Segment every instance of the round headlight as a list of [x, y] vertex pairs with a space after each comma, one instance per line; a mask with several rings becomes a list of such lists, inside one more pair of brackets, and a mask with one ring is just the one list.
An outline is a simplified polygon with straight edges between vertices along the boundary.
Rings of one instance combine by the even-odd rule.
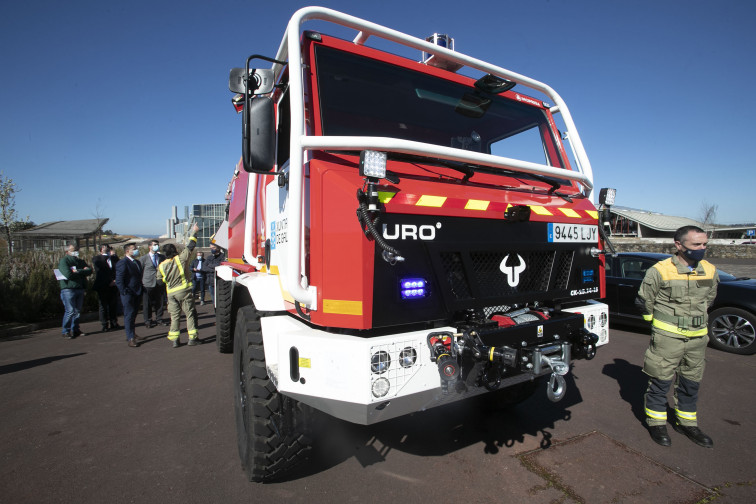
[[417, 357], [417, 353], [415, 349], [411, 347], [406, 347], [400, 352], [399, 357], [399, 361], [400, 365], [404, 368], [408, 368], [414, 365], [416, 361]]
[[381, 374], [387, 371], [390, 365], [391, 361], [389, 354], [385, 351], [381, 350], [373, 354], [371, 358], [371, 369], [373, 373], [377, 374]]
[[594, 315], [592, 313], [587, 319], [586, 323], [589, 330], [593, 330], [595, 323], [596, 320]]
[[373, 382], [372, 387], [372, 394], [377, 398], [383, 397], [388, 394], [390, 388], [390, 384], [388, 379], [382, 377]]
[[600, 315], [599, 319], [601, 327], [603, 327], [607, 324], [608, 318], [608, 317], [607, 313], [603, 312]]

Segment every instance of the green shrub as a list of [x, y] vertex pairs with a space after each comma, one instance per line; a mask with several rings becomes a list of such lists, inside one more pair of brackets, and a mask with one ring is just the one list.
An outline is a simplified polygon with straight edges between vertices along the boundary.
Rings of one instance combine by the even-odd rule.
[[[62, 316], [64, 310], [60, 296], [60, 288], [53, 272], [64, 252], [33, 251], [15, 252], [10, 258], [5, 254], [0, 254], [0, 322], [34, 322]], [[88, 277], [89, 287], [86, 291], [82, 312], [96, 311], [98, 307], [97, 294], [91, 289], [94, 273]], [[82, 251], [82, 258], [91, 266], [92, 254]]]

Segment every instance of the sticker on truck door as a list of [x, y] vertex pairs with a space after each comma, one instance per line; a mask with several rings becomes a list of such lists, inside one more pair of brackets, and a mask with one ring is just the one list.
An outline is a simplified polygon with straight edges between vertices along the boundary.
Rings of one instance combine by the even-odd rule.
[[578, 242], [595, 243], [598, 241], [598, 227], [594, 225], [562, 224], [561, 223], [548, 223], [548, 242], [557, 243], [580, 243]]

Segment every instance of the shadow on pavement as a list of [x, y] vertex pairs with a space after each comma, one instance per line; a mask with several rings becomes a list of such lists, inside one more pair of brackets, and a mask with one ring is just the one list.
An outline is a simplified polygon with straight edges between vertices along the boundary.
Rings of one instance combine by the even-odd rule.
[[0, 366], [0, 375], [9, 374], [14, 372], [26, 370], [35, 367], [51, 363], [59, 360], [85, 355], [87, 352], [81, 352], [79, 353], [47, 357], [27, 361]]
[[643, 373], [641, 366], [635, 365], [623, 359], [614, 359], [614, 363], [605, 365], [602, 371], [603, 374], [616, 380], [620, 387], [620, 397], [630, 404], [632, 412], [641, 423], [645, 423], [645, 414], [643, 400], [648, 381], [648, 376]]
[[492, 411], [484, 395], [368, 426], [351, 424], [319, 413], [317, 435], [306, 461], [281, 481], [291, 481], [325, 471], [353, 457], [364, 467], [383, 462], [391, 451], [395, 450], [419, 456], [443, 456], [473, 445], [481, 444], [481, 450], [488, 455], [497, 455], [502, 447], [511, 448], [526, 441], [526, 436], [538, 437], [540, 448], [548, 448], [552, 443], [552, 430], [557, 422], [572, 420], [570, 407], [583, 402], [572, 372], [566, 376], [567, 390], [564, 398], [558, 403], [551, 402], [546, 396], [547, 379], [541, 379], [533, 396], [517, 405]]

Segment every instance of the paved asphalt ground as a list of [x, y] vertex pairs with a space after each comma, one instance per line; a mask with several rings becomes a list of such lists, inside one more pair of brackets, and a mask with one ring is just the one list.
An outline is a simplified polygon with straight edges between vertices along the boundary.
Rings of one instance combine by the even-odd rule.
[[[699, 405], [700, 426], [714, 438], [715, 448], [704, 450], [670, 429], [673, 445], [666, 449], [652, 442], [642, 424], [645, 380], [640, 370], [648, 337], [644, 333], [612, 327], [609, 345], [600, 348], [594, 361], [577, 361], [569, 378], [567, 395], [559, 404], [547, 401], [544, 389], [512, 410], [489, 412], [473, 401], [435, 409], [369, 427], [328, 420], [307, 465], [286, 481], [264, 485], [248, 483], [238, 461], [233, 410], [232, 357], [216, 353], [212, 307], [199, 306], [201, 346], [173, 349], [165, 338], [166, 328], [136, 329], [149, 340], [138, 349], [127, 348], [123, 331], [97, 334], [98, 321], [82, 325], [87, 335], [74, 340], [63, 340], [57, 328], [0, 340], [0, 467], [0, 503], [195, 503], [300, 502], [373, 502], [638, 503], [756, 503], [756, 467], [753, 454], [756, 428], [756, 356], [740, 356], [709, 349]], [[753, 265], [738, 265], [744, 269], [733, 273], [756, 276]]]

